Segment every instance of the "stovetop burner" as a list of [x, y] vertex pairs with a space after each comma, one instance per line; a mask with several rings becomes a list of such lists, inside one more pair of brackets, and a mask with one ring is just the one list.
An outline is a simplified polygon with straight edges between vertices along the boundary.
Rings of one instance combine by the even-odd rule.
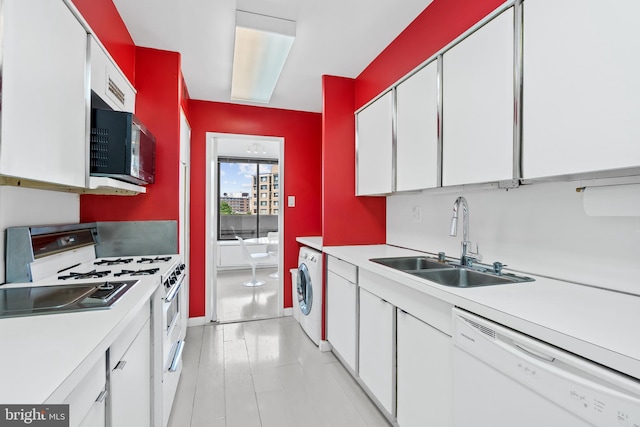
[[116, 259], [107, 259], [99, 261], [94, 262], [94, 265], [107, 265], [111, 266], [112, 265], [127, 264], [133, 261], [133, 258], [118, 258]]
[[69, 275], [63, 276], [58, 276], [58, 280], [64, 280], [73, 278], [74, 279], [100, 278], [105, 276], [111, 273], [111, 270], [98, 271], [94, 270], [84, 273], [70, 272]]
[[149, 268], [151, 269], [130, 270], [123, 270], [119, 273], [115, 273], [114, 276], [117, 277], [124, 275], [129, 275], [133, 276], [140, 275], [151, 275], [156, 274], [159, 270], [159, 268]]
[[166, 262], [171, 260], [171, 257], [164, 257], [146, 258], [144, 257], [137, 261], [139, 263], [150, 263], [148, 264], [159, 262]]

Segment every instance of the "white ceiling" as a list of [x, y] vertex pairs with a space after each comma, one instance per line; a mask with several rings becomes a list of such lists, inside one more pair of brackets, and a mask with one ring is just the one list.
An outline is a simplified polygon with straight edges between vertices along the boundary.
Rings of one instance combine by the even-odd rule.
[[236, 8], [297, 21], [297, 37], [268, 107], [317, 112], [322, 110], [322, 74], [354, 78], [421, 12], [430, 4], [432, 0], [212, 0], [113, 0], [136, 45], [180, 52], [182, 56], [182, 68], [191, 98], [211, 101], [230, 102], [231, 67], [232, 63], [235, 15]]

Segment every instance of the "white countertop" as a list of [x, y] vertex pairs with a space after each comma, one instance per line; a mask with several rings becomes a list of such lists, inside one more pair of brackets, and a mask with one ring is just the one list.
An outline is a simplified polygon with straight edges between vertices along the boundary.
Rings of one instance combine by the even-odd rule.
[[306, 246], [310, 247], [319, 251], [323, 251], [323, 245], [322, 236], [302, 236], [296, 238], [296, 241]]
[[[640, 379], [640, 340], [637, 335], [640, 324], [640, 297], [529, 275], [537, 280], [533, 282], [460, 289], [444, 286], [368, 261], [373, 258], [419, 255], [425, 253], [386, 245], [323, 247], [324, 252], [401, 284], [420, 291], [554, 345], [634, 377]], [[390, 282], [390, 286], [397, 286]]]
[[68, 395], [74, 385], [83, 377], [117, 337], [121, 334], [129, 322], [150, 299], [160, 283], [159, 278], [145, 277], [125, 293], [110, 309], [80, 312], [29, 316], [0, 319], [0, 341], [2, 345], [0, 356], [0, 401], [4, 404], [37, 404], [47, 402], [58, 403]]

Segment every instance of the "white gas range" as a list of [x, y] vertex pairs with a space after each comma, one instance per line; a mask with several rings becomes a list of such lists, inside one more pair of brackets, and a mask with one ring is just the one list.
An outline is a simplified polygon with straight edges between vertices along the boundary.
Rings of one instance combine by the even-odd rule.
[[[140, 281], [161, 283], [152, 300], [152, 376], [158, 379], [154, 384], [156, 400], [154, 407], [155, 418], [162, 419], [162, 427], [167, 425], [182, 368], [182, 351], [186, 334], [187, 318], [187, 302], [185, 298], [185, 265], [180, 254], [141, 255], [129, 256], [122, 255], [97, 258], [95, 247], [99, 242], [94, 228], [80, 228], [61, 229], [55, 228], [29, 229], [26, 234], [19, 230], [11, 230], [15, 238], [7, 238], [8, 250], [15, 258], [7, 261], [8, 277], [19, 277], [24, 283], [9, 283], [0, 287], [0, 292], [8, 293], [13, 290], [31, 288], [82, 291], [88, 286], [93, 287], [84, 299], [72, 306], [70, 311], [107, 309]], [[66, 311], [54, 309], [21, 313], [16, 315], [33, 315]], [[22, 254], [17, 261], [14, 254]]]

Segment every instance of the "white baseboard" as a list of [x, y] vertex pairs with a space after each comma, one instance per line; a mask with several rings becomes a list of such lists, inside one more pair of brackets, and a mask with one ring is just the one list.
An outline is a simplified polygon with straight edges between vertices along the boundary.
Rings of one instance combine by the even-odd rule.
[[195, 326], [201, 326], [207, 324], [206, 319], [203, 315], [202, 317], [197, 317], [189, 318], [187, 324], [188, 327]]
[[283, 316], [292, 316], [293, 314], [293, 308], [291, 307], [287, 308], [284, 308], [283, 312]]
[[319, 348], [321, 352], [328, 352], [332, 350], [332, 346], [331, 345], [328, 341], [324, 340], [321, 340], [319, 344]]

